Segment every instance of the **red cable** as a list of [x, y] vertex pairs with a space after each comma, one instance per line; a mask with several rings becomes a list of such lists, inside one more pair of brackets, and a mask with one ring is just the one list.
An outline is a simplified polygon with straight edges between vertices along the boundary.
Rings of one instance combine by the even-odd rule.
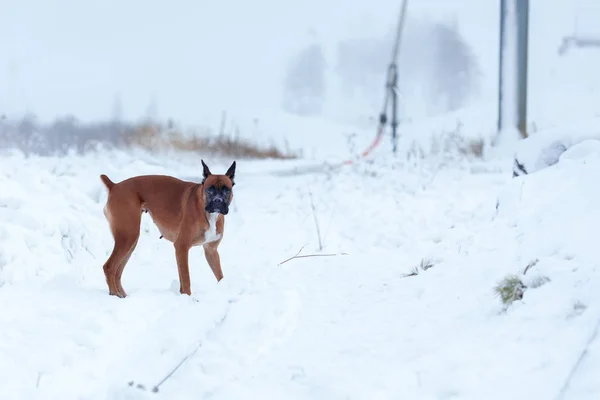
[[[360, 157], [363, 158], [369, 155], [373, 149], [375, 149], [379, 144], [383, 136], [384, 130], [384, 125], [381, 125], [377, 134], [375, 138], [371, 144], [360, 154]], [[349, 165], [353, 164], [356, 160], [350, 159], [341, 163], [341, 165]]]

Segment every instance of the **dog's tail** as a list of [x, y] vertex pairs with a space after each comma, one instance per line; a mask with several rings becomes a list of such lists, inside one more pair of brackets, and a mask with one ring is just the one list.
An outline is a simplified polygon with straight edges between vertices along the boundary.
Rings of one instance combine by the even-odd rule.
[[115, 184], [115, 183], [108, 178], [109, 177], [101, 173], [100, 178], [105, 186], [109, 192]]

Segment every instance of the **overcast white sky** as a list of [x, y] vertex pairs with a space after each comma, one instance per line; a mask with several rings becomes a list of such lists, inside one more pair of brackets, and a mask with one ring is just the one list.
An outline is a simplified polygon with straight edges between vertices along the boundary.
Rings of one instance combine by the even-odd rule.
[[[120, 93], [125, 118], [136, 118], [143, 115], [153, 95], [157, 99], [159, 114], [192, 123], [199, 122], [207, 115], [233, 108], [280, 109], [282, 77], [286, 63], [300, 48], [316, 38], [331, 45], [344, 38], [380, 35], [395, 25], [400, 0], [349, 1], [345, 0], [304, 0], [300, 1], [264, 0], [101, 0], [0, 0], [0, 112], [11, 114], [30, 110], [45, 119], [70, 112], [85, 120], [111, 116], [115, 94]], [[460, 28], [481, 54], [484, 71], [495, 66], [496, 49], [490, 48], [496, 41], [498, 0], [414, 0], [409, 5], [410, 17], [455, 17], [460, 23]], [[481, 36], [482, 29], [489, 34]]]

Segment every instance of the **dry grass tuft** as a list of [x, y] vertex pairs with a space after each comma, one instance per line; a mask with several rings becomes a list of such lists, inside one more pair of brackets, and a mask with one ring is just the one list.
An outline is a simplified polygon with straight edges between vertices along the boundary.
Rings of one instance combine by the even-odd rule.
[[408, 277], [415, 276], [419, 275], [420, 271], [426, 271], [431, 268], [435, 265], [433, 261], [433, 260], [427, 258], [423, 258], [418, 266], [413, 267], [410, 271], [409, 273], [403, 275], [403, 277]]
[[466, 154], [470, 154], [478, 158], [482, 158], [483, 156], [484, 144], [483, 138], [478, 140], [473, 140], [469, 141], [467, 146], [465, 150], [463, 150]]
[[417, 267], [413, 267], [409, 273], [403, 275], [403, 277], [407, 277], [416, 276], [419, 274], [419, 268]]
[[420, 263], [420, 266], [421, 270], [426, 271], [431, 268], [435, 265], [433, 261], [433, 260], [427, 258], [423, 258]]
[[202, 152], [238, 158], [257, 159], [296, 159], [298, 155], [289, 151], [283, 152], [274, 146], [262, 147], [245, 139], [223, 135], [213, 136], [208, 129], [188, 135], [183, 134], [177, 130], [167, 131], [156, 125], [146, 124], [135, 128], [125, 139], [130, 146], [137, 147], [153, 152], [171, 150], [186, 152]]
[[500, 298], [505, 307], [509, 306], [515, 301], [522, 300], [526, 287], [521, 280], [518, 275], [509, 275], [499, 282], [494, 289], [495, 294]]

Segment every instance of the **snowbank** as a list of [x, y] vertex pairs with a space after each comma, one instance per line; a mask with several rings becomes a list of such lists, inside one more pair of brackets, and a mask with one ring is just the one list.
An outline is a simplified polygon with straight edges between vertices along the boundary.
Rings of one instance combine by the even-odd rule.
[[579, 142], [562, 153], [555, 164], [530, 176], [520, 177], [511, 182], [499, 197], [498, 215], [509, 220], [523, 231], [523, 248], [542, 257], [555, 256], [581, 258], [584, 262], [593, 264], [598, 262], [597, 245], [597, 232], [600, 219], [600, 140], [591, 139]]
[[[538, 340], [543, 341], [554, 335], [557, 345], [551, 349], [556, 369], [563, 371], [559, 381], [553, 383], [557, 394], [559, 386], [569, 383], [564, 398], [583, 399], [597, 398], [600, 394], [600, 388], [597, 383], [597, 372], [600, 367], [600, 359], [598, 351], [600, 344], [597, 340], [587, 344], [600, 320], [600, 296], [598, 290], [600, 279], [600, 260], [598, 256], [598, 228], [600, 221], [600, 141], [592, 139], [584, 140], [585, 134], [569, 136], [565, 134], [546, 138], [546, 143], [559, 136], [568, 147], [552, 165], [534, 174], [513, 179], [501, 193], [498, 200], [498, 218], [508, 223], [516, 233], [519, 259], [522, 267], [528, 264], [533, 265], [528, 272], [513, 270], [529, 288], [525, 292], [523, 300], [512, 310], [513, 318], [517, 315], [530, 320], [518, 329], [537, 324], [533, 321], [546, 321], [546, 327], [537, 331]], [[584, 350], [590, 351], [576, 371], [572, 381], [567, 381], [567, 376]], [[544, 284], [539, 288], [534, 288], [540, 283]]]
[[572, 146], [582, 141], [590, 139], [600, 140], [600, 119], [582, 120], [578, 123], [554, 128], [535, 133], [526, 139], [519, 141], [515, 155], [514, 174], [518, 176], [534, 172], [556, 163], [563, 152]]

